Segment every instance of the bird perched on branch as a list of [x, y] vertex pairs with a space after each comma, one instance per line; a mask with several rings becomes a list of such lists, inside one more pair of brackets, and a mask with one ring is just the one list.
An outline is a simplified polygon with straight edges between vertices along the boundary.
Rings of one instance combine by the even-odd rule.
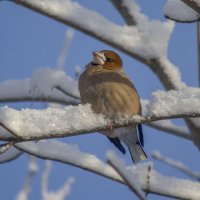
[[[103, 50], [98, 52], [94, 51], [93, 54], [93, 61], [87, 65], [85, 71], [81, 75], [79, 79], [79, 85], [78, 83], [81, 99], [82, 104], [88, 103], [92, 105], [92, 110], [96, 113], [100, 113], [112, 121], [131, 116], [136, 115], [141, 115], [141, 108], [140, 99], [136, 90], [134, 86], [123, 71], [122, 61], [118, 54], [113, 51], [107, 50]], [[126, 144], [130, 152], [132, 158], [134, 162], [146, 159], [146, 155], [142, 147], [143, 145], [143, 139], [142, 128], [139, 124], [139, 134], [137, 134], [136, 126], [132, 126], [121, 128], [116, 129], [113, 131], [111, 126], [110, 130], [103, 132], [116, 147], [125, 155], [125, 149], [122, 144], [121, 141]]]

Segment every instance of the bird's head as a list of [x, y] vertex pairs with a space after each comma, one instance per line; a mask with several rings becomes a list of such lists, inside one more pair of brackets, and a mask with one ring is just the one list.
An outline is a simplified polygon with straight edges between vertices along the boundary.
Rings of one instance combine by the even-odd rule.
[[93, 54], [93, 64], [102, 66], [104, 69], [111, 70], [122, 70], [122, 61], [118, 54], [113, 51], [107, 50], [104, 50], [100, 51], [94, 51]]

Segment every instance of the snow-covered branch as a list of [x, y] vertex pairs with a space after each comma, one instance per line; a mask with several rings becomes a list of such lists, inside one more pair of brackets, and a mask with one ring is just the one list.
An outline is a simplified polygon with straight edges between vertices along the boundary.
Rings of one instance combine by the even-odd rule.
[[[59, 137], [64, 137], [95, 132], [101, 132], [108, 129], [108, 124], [112, 123], [113, 128], [117, 128], [126, 126], [135, 125], [141, 123], [147, 123], [160, 120], [176, 118], [193, 118], [200, 117], [200, 100], [199, 102], [200, 94], [200, 88], [186, 88], [178, 91], [172, 90], [167, 92], [161, 91], [154, 92], [152, 95], [152, 99], [150, 102], [146, 101], [142, 101], [143, 107], [143, 116], [136, 116], [124, 118], [117, 121], [111, 122], [102, 115], [93, 113], [90, 104], [74, 106], [69, 106], [61, 108], [49, 108], [41, 110], [29, 109], [23, 109], [21, 111], [6, 107], [2, 107], [0, 110], [0, 125], [6, 130], [15, 136], [15, 138], [9, 136], [5, 137], [6, 132], [4, 132], [3, 138], [8, 141], [12, 140], [16, 141], [35, 140]], [[180, 136], [190, 140], [193, 138], [189, 134]]]
[[6, 102], [29, 101], [42, 101], [49, 102], [58, 103], [66, 105], [76, 105], [80, 102], [79, 97], [79, 93], [77, 85], [77, 81], [73, 80], [72, 78], [65, 74], [65, 72], [61, 70], [55, 70], [48, 68], [38, 68], [34, 73], [32, 77], [24, 80], [8, 80], [0, 83], [0, 103]]
[[13, 146], [11, 147], [10, 147], [7, 151], [0, 155], [0, 164], [8, 162], [13, 160], [20, 156], [23, 152], [19, 150]]
[[[174, 23], [170, 21], [163, 22], [156, 20], [149, 20], [147, 16], [141, 13], [139, 7], [134, 0], [131, 3], [131, 9], [133, 9], [130, 14], [136, 18], [137, 24], [134, 26], [120, 26], [111, 21], [110, 21], [103, 16], [96, 12], [84, 7], [76, 2], [60, 0], [43, 1], [37, 0], [30, 0], [16, 1], [12, 1], [48, 16], [58, 21], [71, 26], [116, 48], [139, 60], [150, 67], [156, 74], [167, 89], [180, 89], [184, 85], [181, 80], [177, 69], [167, 58], [167, 49], [169, 40], [174, 27]], [[124, 0], [123, 3], [126, 8], [130, 5], [130, 1]], [[176, 71], [176, 74], [171, 73]], [[174, 79], [175, 75], [177, 79]]]
[[57, 69], [64, 70], [65, 61], [67, 56], [70, 44], [74, 36], [74, 31], [72, 29], [68, 29], [70, 30], [66, 31], [65, 39], [64, 42], [63, 47], [60, 53], [57, 64]]
[[115, 7], [121, 15], [125, 21], [127, 25], [136, 25], [137, 23], [133, 15], [132, 16], [132, 11], [129, 6], [127, 6], [126, 2], [130, 2], [133, 3], [133, 1], [127, 0], [110, 0], [110, 1]]
[[21, 190], [18, 194], [16, 198], [16, 200], [28, 200], [28, 196], [31, 191], [31, 184], [33, 177], [38, 170], [38, 167], [36, 161], [36, 157], [31, 156], [30, 159], [28, 167], [28, 172], [24, 182], [23, 186]]
[[179, 126], [174, 124], [169, 120], [164, 120], [160, 121], [157, 121], [149, 123], [147, 125], [153, 128], [157, 129], [161, 131], [166, 132], [175, 136], [181, 137], [185, 139], [189, 139], [187, 138], [190, 137], [190, 133], [189, 132], [186, 128], [187, 127], [181, 126]]
[[193, 178], [199, 181], [200, 181], [200, 173], [196, 172], [193, 171], [186, 166], [182, 163], [175, 160], [173, 160], [169, 158], [165, 157], [162, 155], [160, 154], [162, 153], [155, 151], [157, 152], [153, 152], [152, 157], [157, 160], [164, 162], [164, 163], [169, 165], [179, 170]]
[[137, 182], [137, 176], [129, 171], [127, 169], [124, 162], [115, 155], [114, 152], [108, 152], [107, 156], [108, 162], [108, 163], [122, 178], [125, 183], [136, 195], [140, 200], [144, 200], [146, 199], [144, 193]]
[[[64, 163], [69, 164], [100, 175], [118, 182], [125, 184], [120, 176], [116, 172], [113, 168], [106, 164], [95, 156], [90, 154], [81, 152], [76, 145], [69, 145], [58, 141], [52, 140], [47, 141], [31, 142], [26, 142], [18, 144], [16, 146], [22, 150], [39, 157]], [[183, 199], [184, 200], [189, 199], [193, 200], [200, 199], [200, 183], [182, 179], [163, 176], [154, 170], [152, 165], [151, 170], [149, 170], [149, 163], [145, 164], [128, 166], [126, 170], [130, 170], [137, 178], [136, 182], [137, 181], [142, 189], [149, 193], [153, 193], [170, 197]]]
[[200, 5], [199, 0], [180, 0], [183, 2], [195, 11], [200, 14]]
[[74, 183], [74, 179], [73, 177], [69, 177], [65, 182], [63, 186], [56, 191], [49, 191], [48, 189], [48, 185], [49, 181], [48, 180], [51, 170], [51, 168], [52, 166], [50, 161], [46, 161], [46, 166], [42, 176], [42, 183], [41, 181], [42, 187], [41, 185], [42, 191], [42, 200], [62, 200], [66, 199], [66, 197], [70, 195], [72, 184]]
[[179, 1], [175, 0], [168, 0], [167, 3], [164, 8], [164, 13], [165, 17], [169, 18], [170, 19], [178, 22], [189, 23], [197, 21], [200, 19], [200, 13], [199, 15], [200, 8], [199, 10], [200, 6], [197, 3], [197, 1], [189, 0], [183, 0]]

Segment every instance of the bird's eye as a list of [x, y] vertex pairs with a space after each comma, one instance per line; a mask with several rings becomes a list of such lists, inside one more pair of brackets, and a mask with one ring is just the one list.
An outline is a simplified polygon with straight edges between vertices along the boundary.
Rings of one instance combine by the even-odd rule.
[[111, 58], [106, 58], [106, 62], [110, 62], [109, 63], [113, 62], [113, 59]]

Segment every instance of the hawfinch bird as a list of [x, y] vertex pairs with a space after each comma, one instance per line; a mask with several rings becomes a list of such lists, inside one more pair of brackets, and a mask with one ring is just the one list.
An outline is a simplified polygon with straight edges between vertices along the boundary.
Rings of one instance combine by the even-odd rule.
[[[81, 75], [79, 79], [79, 85], [78, 83], [81, 99], [82, 104], [90, 103], [92, 110], [96, 113], [100, 113], [112, 121], [118, 120], [127, 117], [135, 115], [141, 115], [141, 108], [140, 99], [136, 90], [134, 86], [124, 72], [122, 66], [122, 61], [118, 54], [113, 51], [107, 50], [103, 50], [98, 52], [93, 52], [93, 61], [87, 65], [85, 71]], [[126, 144], [130, 152], [132, 158], [134, 162], [146, 159], [146, 155], [142, 147], [143, 143], [142, 127], [139, 124], [139, 134], [137, 134], [136, 126], [132, 126], [128, 127], [120, 128], [103, 132], [116, 147], [124, 154], [126, 152], [124, 148], [121, 143], [121, 141]]]

